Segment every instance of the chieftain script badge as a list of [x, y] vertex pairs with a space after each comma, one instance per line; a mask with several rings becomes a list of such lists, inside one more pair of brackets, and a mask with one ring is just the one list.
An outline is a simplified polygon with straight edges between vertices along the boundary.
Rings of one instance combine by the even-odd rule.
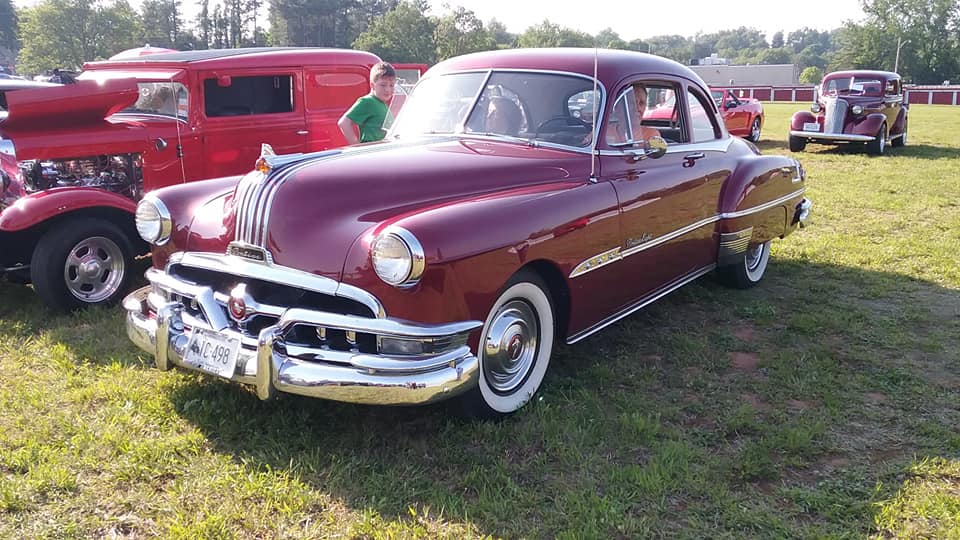
[[238, 256], [242, 258], [259, 262], [268, 262], [268, 256], [266, 250], [260, 247], [247, 244], [243, 244], [236, 242], [231, 242], [228, 247], [227, 251], [228, 255]]

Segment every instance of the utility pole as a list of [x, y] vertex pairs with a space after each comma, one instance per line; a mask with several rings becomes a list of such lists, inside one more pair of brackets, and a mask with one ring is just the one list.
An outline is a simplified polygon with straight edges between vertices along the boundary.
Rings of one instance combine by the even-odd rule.
[[894, 72], [898, 72], [899, 61], [900, 55], [900, 51], [903, 46], [911, 42], [909, 39], [901, 42], [902, 38], [898, 36], [898, 45], [897, 45], [895, 61]]

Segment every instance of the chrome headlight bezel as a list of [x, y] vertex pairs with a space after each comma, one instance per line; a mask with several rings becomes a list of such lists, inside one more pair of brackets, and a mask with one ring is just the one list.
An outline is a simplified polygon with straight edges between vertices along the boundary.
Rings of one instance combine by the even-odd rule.
[[172, 231], [172, 220], [169, 210], [161, 200], [153, 195], [149, 194], [138, 202], [135, 214], [135, 223], [138, 234], [148, 243], [159, 246], [163, 245], [169, 241]]
[[[404, 228], [396, 226], [392, 226], [385, 229], [376, 236], [370, 244], [370, 256], [374, 270], [379, 278], [387, 284], [400, 288], [407, 288], [415, 286], [419, 281], [425, 269], [425, 255], [421, 244], [413, 234]], [[387, 251], [393, 251], [392, 257], [387, 255]]]
[[864, 110], [863, 106], [859, 105], [853, 105], [851, 108], [851, 113], [857, 116], [859, 116], [863, 114]]
[[822, 108], [820, 104], [815, 102], [811, 106], [811, 112], [812, 112], [816, 114], [821, 112]]

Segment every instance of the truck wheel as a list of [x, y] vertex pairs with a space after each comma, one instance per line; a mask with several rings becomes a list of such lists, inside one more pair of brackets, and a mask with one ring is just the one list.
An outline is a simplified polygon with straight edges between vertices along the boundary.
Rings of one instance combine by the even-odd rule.
[[731, 287], [743, 289], [751, 288], [760, 282], [765, 274], [769, 259], [771, 240], [767, 242], [749, 247], [744, 255], [743, 260], [739, 263], [718, 268], [717, 273], [723, 283]]
[[800, 152], [804, 150], [806, 145], [806, 140], [800, 137], [790, 136], [789, 139], [789, 148], [791, 152]]
[[867, 143], [867, 152], [872, 155], [881, 155], [885, 152], [886, 136], [886, 124], [882, 123], [879, 129], [873, 140]]
[[758, 115], [753, 121], [751, 125], [750, 132], [748, 140], [754, 143], [759, 142], [761, 134], [762, 124], [760, 117]]
[[485, 321], [479, 343], [480, 374], [478, 386], [459, 397], [462, 413], [469, 418], [496, 419], [518, 410], [527, 403], [540, 388], [550, 361], [554, 334], [554, 313], [547, 287], [535, 272], [521, 271], [509, 281], [495, 302]]
[[905, 119], [903, 128], [902, 135], [896, 138], [891, 141], [891, 145], [894, 147], [902, 147], [906, 145], [907, 141], [907, 120]]
[[94, 218], [85, 218], [66, 221], [49, 230], [40, 240], [33, 254], [31, 264], [31, 279], [36, 290], [45, 304], [54, 309], [66, 311], [92, 305], [109, 305], [119, 300], [128, 285], [133, 258], [133, 251], [130, 241], [120, 228], [106, 220]]

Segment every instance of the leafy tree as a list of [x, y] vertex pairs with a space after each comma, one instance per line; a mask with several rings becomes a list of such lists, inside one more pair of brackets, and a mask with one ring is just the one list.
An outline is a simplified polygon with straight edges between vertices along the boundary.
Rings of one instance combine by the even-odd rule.
[[679, 62], [684, 63], [693, 56], [693, 48], [692, 44], [688, 39], [678, 35], [662, 35], [650, 38], [646, 41], [648, 46], [648, 52], [660, 56], [672, 59]]
[[436, 52], [436, 60], [442, 60], [463, 54], [496, 48], [496, 43], [491, 35], [485, 30], [482, 22], [475, 16], [474, 12], [459, 6], [451, 12], [435, 20], [436, 28], [435, 34]]
[[772, 35], [770, 43], [770, 47], [776, 49], [782, 48], [785, 44], [784, 41], [784, 35], [782, 31], [778, 31]]
[[497, 48], [508, 48], [513, 46], [517, 39], [517, 35], [508, 32], [505, 25], [495, 18], [489, 21], [486, 25], [487, 30], [496, 44]]
[[722, 31], [718, 33], [718, 38], [715, 45], [716, 50], [722, 57], [735, 58], [741, 51], [751, 49], [756, 50], [769, 48], [762, 34], [759, 30], [752, 28], [741, 27], [734, 30]]
[[0, 47], [4, 47], [15, 53], [19, 48], [19, 42], [17, 34], [18, 30], [18, 18], [17, 13], [10, 0], [0, 0]]
[[183, 28], [183, 23], [180, 16], [180, 0], [143, 0], [141, 8], [141, 17], [143, 32], [140, 41], [159, 47], [176, 48]]
[[588, 34], [554, 24], [547, 20], [539, 25], [531, 26], [518, 36], [517, 43], [519, 47], [527, 48], [534, 47], [594, 47], [594, 38]]
[[353, 48], [369, 51], [388, 61], [433, 64], [436, 60], [436, 44], [434, 40], [436, 29], [436, 23], [424, 14], [430, 9], [426, 0], [405, 0], [384, 15], [372, 21], [366, 30], [357, 37], [353, 44]]
[[815, 66], [810, 66], [804, 69], [803, 69], [799, 76], [799, 82], [806, 84], [818, 84], [822, 79], [824, 74], [822, 69]]
[[196, 26], [198, 33], [198, 49], [208, 49], [211, 40], [213, 27], [210, 15], [209, 0], [202, 0], [201, 5], [201, 9], [196, 22]]
[[597, 47], [613, 49], [630, 49], [629, 44], [620, 37], [618, 33], [617, 33], [610, 28], [606, 28], [596, 35], [594, 39], [595, 44]]
[[792, 64], [793, 56], [791, 48], [781, 47], [783, 48], [777, 48], [761, 49], [755, 58], [756, 63], [761, 64]]
[[20, 72], [39, 73], [57, 67], [77, 69], [86, 61], [106, 58], [122, 50], [137, 46], [136, 37], [140, 35], [138, 18], [136, 13], [125, 0], [118, 0], [109, 5], [102, 5], [90, 0], [43, 0], [38, 6], [25, 8], [21, 12], [20, 38], [23, 45], [18, 59]]

